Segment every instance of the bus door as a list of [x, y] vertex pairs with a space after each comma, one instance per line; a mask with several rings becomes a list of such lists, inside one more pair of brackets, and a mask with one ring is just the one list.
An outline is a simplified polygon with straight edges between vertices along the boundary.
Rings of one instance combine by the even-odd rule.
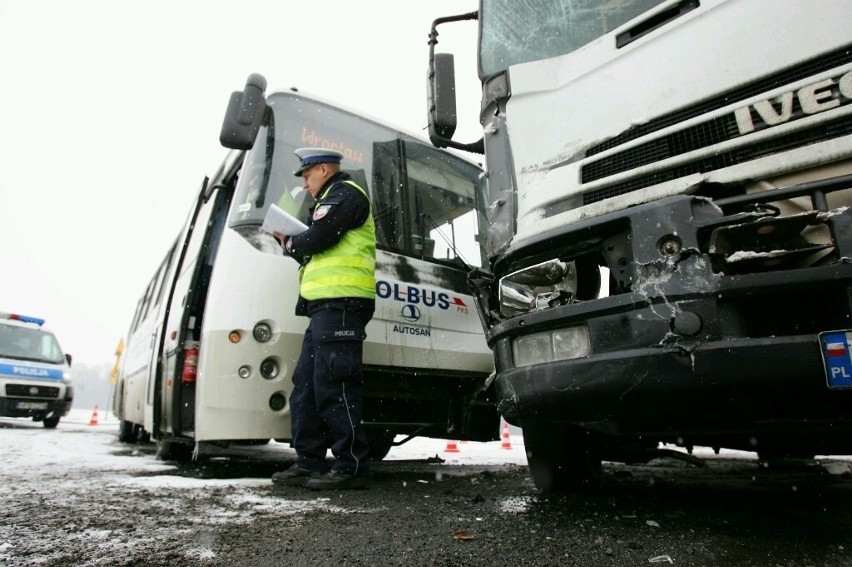
[[193, 372], [192, 364], [197, 362], [197, 348], [201, 347], [201, 330], [209, 283], [217, 250], [233, 194], [235, 173], [239, 159], [227, 161], [227, 176], [221, 172], [211, 184], [203, 186], [187, 225], [168, 305], [163, 319], [166, 323], [156, 335], [160, 343], [154, 354], [161, 362], [151, 365], [156, 375], [153, 381], [153, 411], [155, 418], [155, 430], [162, 435], [192, 437], [194, 429], [196, 381], [204, 377]]
[[155, 389], [153, 387], [162, 371], [163, 321], [168, 312], [168, 299], [169, 291], [173, 288], [175, 263], [180, 250], [179, 245], [180, 241], [176, 241], [166, 257], [155, 279], [155, 286], [150, 297], [152, 316], [152, 327], [147, 338], [148, 344], [149, 358], [146, 371], [145, 383], [148, 385], [147, 390], [143, 425], [148, 432], [155, 431], [154, 393]]

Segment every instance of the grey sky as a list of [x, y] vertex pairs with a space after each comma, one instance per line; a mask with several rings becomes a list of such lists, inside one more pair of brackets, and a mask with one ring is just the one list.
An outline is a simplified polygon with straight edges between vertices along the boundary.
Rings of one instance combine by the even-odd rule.
[[[377, 0], [306, 3], [254, 0], [216, 1], [0, 0], [0, 156], [0, 311], [17, 312], [45, 318], [67, 352], [86, 363], [112, 362], [116, 345], [127, 330], [137, 300], [184, 221], [204, 175], [212, 173], [226, 153], [217, 140], [229, 93], [242, 88], [249, 73], [265, 74], [271, 89], [294, 87], [388, 121], [408, 131], [425, 135], [427, 37], [434, 18], [476, 10], [476, 0], [431, 0], [427, 2]], [[458, 73], [474, 74], [475, 23], [455, 25], [459, 33], [441, 34], [439, 50], [456, 52]], [[460, 141], [479, 138], [477, 83], [459, 81]]]

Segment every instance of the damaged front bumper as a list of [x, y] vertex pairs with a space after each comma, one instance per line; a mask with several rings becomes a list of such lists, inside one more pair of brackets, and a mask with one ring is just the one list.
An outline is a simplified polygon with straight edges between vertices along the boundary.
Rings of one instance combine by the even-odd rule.
[[[828, 209], [824, 194], [852, 184], [848, 177], [831, 185], [824, 183], [716, 200], [692, 196], [676, 197], [638, 207], [571, 228], [570, 234], [549, 237], [547, 245], [551, 250], [566, 242], [563, 261], [597, 254], [611, 270], [609, 296], [538, 309], [512, 318], [499, 317], [493, 281], [480, 280], [476, 296], [481, 315], [489, 324], [488, 340], [495, 354], [499, 411], [511, 422], [522, 426], [526, 419], [574, 425], [616, 437], [756, 450], [759, 446], [796, 445], [833, 453], [852, 450], [852, 390], [829, 386], [820, 333], [852, 329], [852, 211], [844, 208]], [[576, 358], [519, 364], [516, 340], [532, 334], [579, 326], [588, 330], [590, 354]], [[765, 213], [773, 199], [811, 196], [815, 210], [792, 216]], [[800, 235], [810, 227], [826, 230], [829, 243], [809, 241]], [[535, 262], [548, 259], [543, 249]]]

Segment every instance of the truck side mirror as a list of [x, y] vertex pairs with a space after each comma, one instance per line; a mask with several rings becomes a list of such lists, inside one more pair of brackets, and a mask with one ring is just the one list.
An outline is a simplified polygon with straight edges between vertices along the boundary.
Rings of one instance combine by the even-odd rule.
[[220, 142], [224, 147], [232, 149], [247, 150], [252, 147], [267, 107], [265, 98], [266, 80], [261, 74], [251, 74], [248, 78], [243, 92], [236, 91], [232, 93], [227, 109], [220, 134]]
[[454, 58], [452, 54], [442, 53], [444, 54], [435, 54], [430, 63], [428, 101], [429, 108], [428, 117], [428, 133], [431, 143], [437, 147], [447, 147], [447, 142], [451, 140], [457, 125], [454, 64]]

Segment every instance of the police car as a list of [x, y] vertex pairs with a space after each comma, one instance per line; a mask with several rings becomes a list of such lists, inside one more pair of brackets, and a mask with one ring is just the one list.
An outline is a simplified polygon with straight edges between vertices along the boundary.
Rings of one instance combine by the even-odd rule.
[[44, 319], [8, 313], [0, 313], [0, 416], [13, 417], [28, 417], [43, 422], [45, 428], [55, 428], [61, 417], [66, 416], [72, 406], [73, 394], [70, 369], [71, 356], [63, 353], [53, 333], [42, 327]]

